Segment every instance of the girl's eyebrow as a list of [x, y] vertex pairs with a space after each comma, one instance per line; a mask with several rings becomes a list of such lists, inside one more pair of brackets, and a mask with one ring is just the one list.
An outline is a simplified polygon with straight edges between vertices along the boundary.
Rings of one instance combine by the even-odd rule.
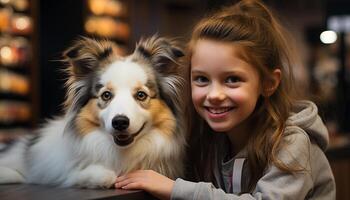
[[241, 74], [245, 74], [248, 73], [242, 70], [227, 70], [229, 71], [225, 71], [222, 73], [231, 74], [239, 74], [237, 75]]
[[[238, 69], [232, 69], [224, 71], [223, 70], [222, 74], [239, 74], [237, 75], [241, 74], [245, 74], [248, 73], [244, 70]], [[205, 70], [197, 69], [191, 69], [191, 71], [189, 72], [194, 73], [206, 73], [206, 71]]]
[[205, 73], [205, 71], [199, 70], [198, 69], [192, 70], [191, 68], [191, 73]]

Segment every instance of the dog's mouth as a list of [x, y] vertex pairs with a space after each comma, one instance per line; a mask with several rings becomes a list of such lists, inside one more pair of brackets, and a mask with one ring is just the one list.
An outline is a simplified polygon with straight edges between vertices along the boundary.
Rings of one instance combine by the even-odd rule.
[[113, 138], [115, 143], [120, 146], [126, 146], [132, 143], [133, 142], [135, 137], [142, 131], [146, 124], [147, 123], [144, 123], [139, 130], [135, 133], [131, 134], [124, 132], [117, 132], [113, 134]]

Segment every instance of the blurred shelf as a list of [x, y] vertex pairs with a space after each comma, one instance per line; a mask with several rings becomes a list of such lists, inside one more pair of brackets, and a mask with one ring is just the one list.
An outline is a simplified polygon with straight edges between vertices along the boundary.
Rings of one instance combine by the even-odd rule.
[[130, 12], [129, 1], [123, 0], [86, 0], [85, 3], [84, 26], [84, 29], [87, 35], [97, 38], [113, 40], [119, 48], [118, 54], [125, 55], [128, 50], [130, 43], [131, 34], [130, 15], [129, 17]]
[[37, 120], [37, 99], [36, 95], [38, 94], [36, 85], [37, 83], [37, 46], [37, 32], [36, 27], [37, 17], [37, 0], [8, 0], [4, 1], [0, 1], [0, 130], [14, 129], [19, 128], [31, 128]]

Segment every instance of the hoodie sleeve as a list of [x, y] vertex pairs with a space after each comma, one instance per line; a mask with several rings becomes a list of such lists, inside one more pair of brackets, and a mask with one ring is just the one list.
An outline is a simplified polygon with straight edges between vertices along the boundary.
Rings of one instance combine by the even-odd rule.
[[225, 193], [222, 189], [218, 189], [214, 187], [211, 183], [199, 182], [198, 183], [182, 180], [184, 179], [177, 178], [179, 179], [176, 179], [174, 187], [171, 195], [171, 199], [174, 200], [214, 200], [220, 199], [225, 200], [246, 199], [263, 199], [260, 197], [256, 198], [250, 195], [242, 194], [244, 195], [238, 196], [233, 194]]
[[[305, 179], [302, 175], [296, 179], [290, 175], [275, 172], [271, 172], [267, 174], [263, 178], [259, 180], [257, 187], [253, 194], [246, 193], [244, 194], [238, 195], [226, 193], [221, 189], [217, 189], [210, 183], [206, 183], [202, 182], [196, 183], [179, 179], [176, 180], [171, 196], [171, 200], [215, 200], [219, 199], [228, 200], [257, 200], [288, 199], [292, 200], [297, 199], [305, 199], [307, 192], [310, 188], [310, 184]], [[297, 185], [293, 184], [298, 181]], [[307, 183], [303, 186], [303, 183]]]
[[[255, 189], [252, 194], [244, 194], [238, 195], [225, 193], [222, 189], [215, 188], [212, 184], [200, 182], [198, 183], [191, 182], [180, 179], [176, 180], [171, 196], [171, 199], [178, 200], [200, 199], [201, 200], [224, 199], [262, 199], [266, 200], [271, 199], [303, 199], [311, 197], [317, 197], [321, 199], [335, 199], [335, 187], [333, 177], [328, 162], [323, 153], [318, 146], [311, 143], [307, 135], [300, 132], [300, 130], [293, 130], [302, 134], [292, 134], [287, 137], [287, 145], [279, 152], [278, 157], [284, 164], [302, 169], [301, 171], [293, 173], [284, 172], [275, 166], [270, 166], [262, 177], [258, 181]], [[310, 163], [310, 156], [314, 156], [318, 159], [318, 163], [315, 165]], [[316, 179], [319, 177], [318, 172], [325, 178], [321, 181]], [[316, 153], [316, 155], [312, 155], [309, 153]], [[320, 192], [321, 190], [322, 194], [315, 194]], [[314, 183], [315, 179], [318, 183]], [[316, 172], [315, 176], [312, 174]], [[322, 168], [324, 170], [318, 170]]]

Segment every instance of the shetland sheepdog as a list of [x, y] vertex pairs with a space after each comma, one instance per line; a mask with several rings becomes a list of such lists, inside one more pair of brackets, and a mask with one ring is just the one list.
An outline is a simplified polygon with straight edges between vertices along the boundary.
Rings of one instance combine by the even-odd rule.
[[182, 160], [185, 143], [185, 139], [182, 106], [183, 80], [180, 75], [181, 69], [180, 58], [184, 55], [182, 50], [174, 40], [157, 36], [153, 36], [147, 39], [143, 39], [137, 44], [133, 53], [127, 56], [118, 56], [115, 44], [107, 40], [101, 41], [82, 37], [63, 53], [63, 60], [68, 77], [66, 83], [67, 92], [64, 104], [64, 115], [48, 121], [38, 130], [38, 134], [21, 138], [0, 153], [0, 183], [28, 183], [54, 185], [59, 187], [108, 188], [114, 185], [117, 176], [139, 169], [150, 169], [172, 178], [180, 177], [183, 172]]

